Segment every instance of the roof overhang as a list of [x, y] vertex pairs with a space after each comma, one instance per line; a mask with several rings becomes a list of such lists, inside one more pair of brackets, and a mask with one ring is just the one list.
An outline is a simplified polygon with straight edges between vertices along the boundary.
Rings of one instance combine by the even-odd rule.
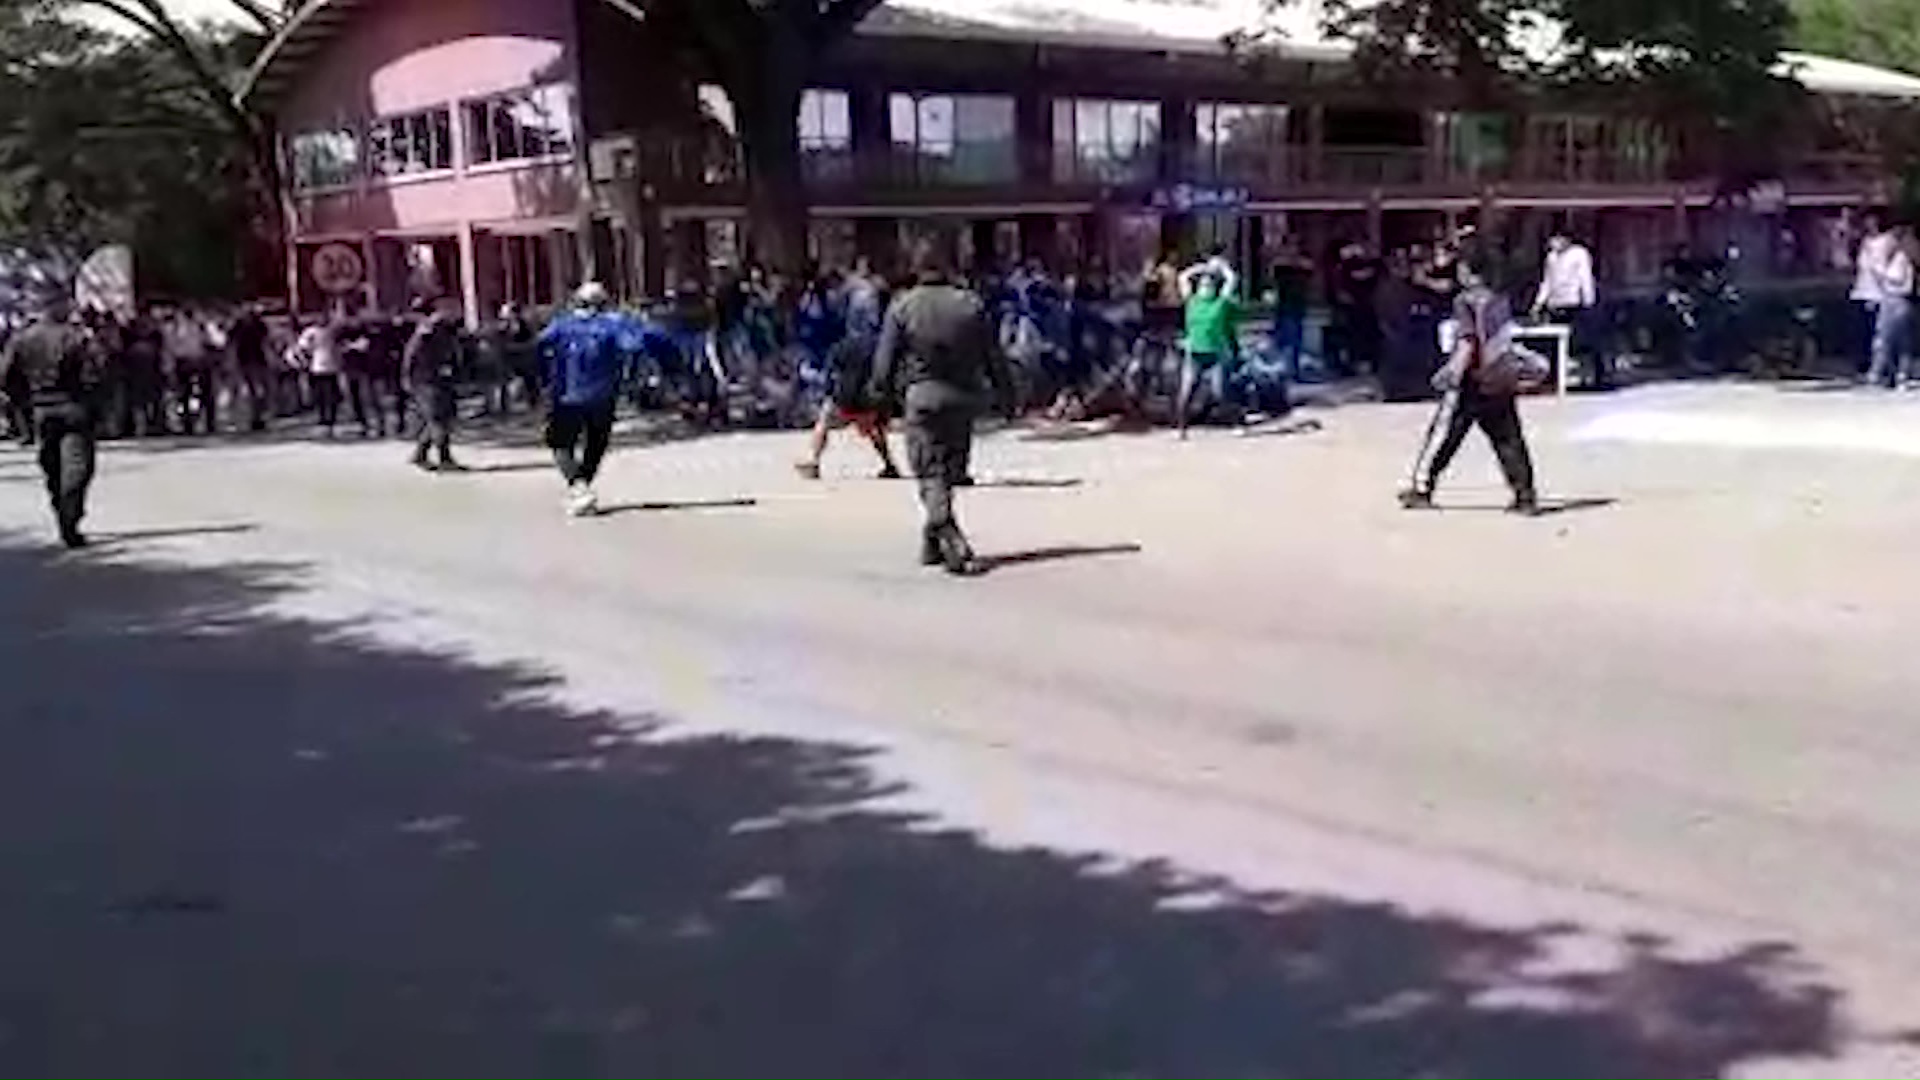
[[[1321, 35], [1314, 3], [1297, 3], [1270, 10], [1261, 0], [948, 0], [890, 0], [863, 22], [858, 32], [871, 37], [999, 41], [1008, 43], [1180, 53], [1225, 53], [1227, 34], [1265, 25], [1263, 41], [1279, 55], [1305, 61], [1339, 63], [1351, 57], [1351, 45]], [[357, 18], [377, 4], [400, 0], [308, 0], [261, 53], [237, 96], [244, 106], [272, 109], [306, 66]], [[1920, 102], [1920, 76], [1811, 54], [1789, 53], [1782, 56], [1782, 72], [1794, 74], [1814, 93]], [[601, 0], [638, 20], [645, 17], [640, 0]]]

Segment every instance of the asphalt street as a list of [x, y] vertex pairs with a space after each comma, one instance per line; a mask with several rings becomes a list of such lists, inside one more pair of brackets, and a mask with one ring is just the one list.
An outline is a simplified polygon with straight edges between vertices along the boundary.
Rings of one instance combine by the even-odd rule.
[[1484, 444], [1471, 442], [1435, 514], [1393, 505], [1425, 416], [1421, 407], [1351, 406], [1318, 413], [1324, 430], [1256, 435], [1015, 431], [988, 436], [960, 513], [994, 571], [964, 582], [918, 568], [912, 484], [876, 480], [863, 448], [837, 440], [819, 484], [792, 474], [803, 437], [746, 435], [618, 448], [601, 485], [605, 517], [568, 521], [558, 481], [531, 442], [494, 438], [467, 448], [470, 475], [414, 474], [397, 444], [287, 438], [109, 447], [86, 554], [54, 551], [29, 456], [0, 452], [0, 1064], [18, 1075], [1920, 1076], [1920, 672], [1912, 662], [1920, 616], [1920, 401], [1745, 387], [1691, 387], [1529, 405], [1550, 516], [1511, 519]]

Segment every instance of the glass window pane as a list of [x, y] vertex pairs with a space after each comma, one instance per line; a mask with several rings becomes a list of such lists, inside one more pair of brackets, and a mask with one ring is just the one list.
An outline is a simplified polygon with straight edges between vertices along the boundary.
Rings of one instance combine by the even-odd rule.
[[898, 146], [909, 147], [917, 145], [917, 108], [914, 100], [910, 95], [899, 93], [889, 95], [889, 124], [892, 142]]
[[955, 102], [953, 98], [944, 96], [929, 96], [921, 99], [918, 107], [919, 145], [923, 153], [943, 155], [951, 155], [956, 141], [955, 120]]

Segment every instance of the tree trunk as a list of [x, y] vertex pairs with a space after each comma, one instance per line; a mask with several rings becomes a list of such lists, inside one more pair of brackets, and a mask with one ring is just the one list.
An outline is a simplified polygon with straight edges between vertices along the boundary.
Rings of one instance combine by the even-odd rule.
[[797, 122], [805, 78], [768, 70], [748, 92], [734, 95], [747, 189], [747, 232], [750, 257], [770, 270], [791, 274], [801, 269], [807, 257], [807, 202], [800, 156]]

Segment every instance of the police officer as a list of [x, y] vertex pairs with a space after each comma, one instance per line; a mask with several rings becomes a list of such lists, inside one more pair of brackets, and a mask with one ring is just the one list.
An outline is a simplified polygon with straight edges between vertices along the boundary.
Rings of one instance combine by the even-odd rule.
[[50, 293], [42, 298], [42, 313], [34, 323], [13, 337], [0, 358], [0, 384], [16, 387], [26, 399], [15, 403], [30, 412], [30, 421], [40, 444], [39, 460], [62, 542], [72, 550], [87, 544], [81, 529], [87, 494], [95, 468], [97, 414], [103, 381], [101, 356], [86, 334], [71, 321], [72, 301], [65, 293]]
[[454, 472], [464, 470], [451, 454], [451, 441], [458, 410], [458, 384], [463, 341], [454, 314], [445, 306], [436, 306], [419, 325], [404, 349], [403, 378], [407, 396], [415, 415], [416, 446], [412, 461], [415, 467], [427, 471]]
[[921, 554], [922, 565], [941, 565], [956, 576], [979, 572], [979, 565], [953, 514], [953, 488], [967, 483], [974, 420], [983, 410], [988, 383], [1003, 405], [1012, 401], [1012, 379], [1000, 351], [985, 303], [979, 295], [954, 281], [946, 253], [930, 239], [917, 245], [912, 266], [916, 283], [892, 302], [885, 317], [875, 355], [870, 399], [891, 402], [895, 387], [901, 385], [909, 455], [925, 512]]

